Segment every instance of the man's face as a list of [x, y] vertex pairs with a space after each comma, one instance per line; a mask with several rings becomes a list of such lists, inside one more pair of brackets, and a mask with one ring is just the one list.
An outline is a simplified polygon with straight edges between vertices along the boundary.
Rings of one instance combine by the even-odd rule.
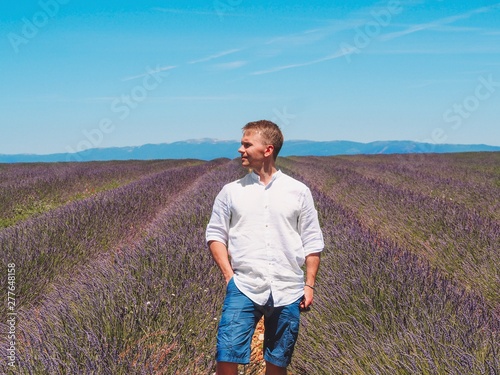
[[272, 157], [273, 147], [272, 145], [267, 145], [262, 137], [260, 133], [253, 131], [246, 131], [243, 136], [241, 140], [241, 145], [238, 151], [241, 155], [242, 166], [248, 168], [257, 168], [263, 165], [264, 160], [269, 157]]

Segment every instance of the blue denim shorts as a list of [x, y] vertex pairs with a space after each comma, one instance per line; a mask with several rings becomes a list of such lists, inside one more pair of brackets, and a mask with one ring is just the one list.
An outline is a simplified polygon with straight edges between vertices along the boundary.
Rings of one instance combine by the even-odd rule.
[[250, 361], [252, 336], [259, 321], [264, 314], [265, 335], [264, 340], [264, 359], [273, 364], [280, 367], [285, 367], [290, 364], [295, 344], [298, 336], [300, 316], [299, 307], [300, 299], [290, 305], [278, 307], [272, 307], [272, 297], [266, 306], [257, 305], [241, 292], [236, 286], [232, 278], [228, 283], [217, 335], [217, 346], [216, 361], [221, 362], [229, 362], [247, 365]]

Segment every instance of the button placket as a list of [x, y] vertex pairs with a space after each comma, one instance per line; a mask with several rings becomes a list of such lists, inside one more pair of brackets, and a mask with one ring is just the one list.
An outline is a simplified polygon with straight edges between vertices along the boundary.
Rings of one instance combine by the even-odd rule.
[[[267, 263], [269, 271], [268, 274], [271, 275], [271, 269], [273, 265], [272, 260], [272, 254], [270, 246], [271, 242], [271, 232], [270, 228], [271, 222], [270, 224], [271, 217], [270, 219], [269, 202], [269, 190], [265, 187], [263, 199], [264, 215], [264, 231], [265, 235], [264, 235], [266, 250]], [[271, 282], [272, 284], [272, 279]]]

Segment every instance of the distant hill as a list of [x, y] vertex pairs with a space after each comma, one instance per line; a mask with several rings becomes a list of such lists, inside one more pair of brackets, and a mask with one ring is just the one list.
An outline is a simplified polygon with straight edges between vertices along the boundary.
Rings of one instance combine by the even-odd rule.
[[[239, 157], [237, 150], [240, 145], [240, 141], [227, 141], [211, 139], [201, 139], [159, 144], [148, 144], [140, 146], [128, 147], [98, 148], [89, 149], [78, 153], [61, 153], [44, 155], [32, 154], [22, 154], [10, 155], [0, 154], [0, 163], [30, 162], [91, 161], [119, 160], [184, 159], [189, 158], [205, 160], [210, 160], [222, 157], [231, 158]], [[317, 156], [362, 154], [429, 153], [500, 151], [500, 146], [473, 145], [432, 144], [409, 141], [380, 141], [365, 143], [346, 141], [324, 141], [290, 140], [286, 141], [280, 154], [282, 156], [306, 156], [310, 155]]]

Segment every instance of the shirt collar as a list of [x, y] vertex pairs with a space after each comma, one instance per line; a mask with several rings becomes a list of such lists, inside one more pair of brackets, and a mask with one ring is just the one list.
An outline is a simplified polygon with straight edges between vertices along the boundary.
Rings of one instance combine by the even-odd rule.
[[[268, 185], [269, 185], [274, 182], [277, 178], [281, 176], [282, 174], [281, 170], [277, 170], [272, 176], [271, 180]], [[262, 183], [260, 181], [260, 176], [253, 171], [250, 173], [251, 179], [258, 183]]]

